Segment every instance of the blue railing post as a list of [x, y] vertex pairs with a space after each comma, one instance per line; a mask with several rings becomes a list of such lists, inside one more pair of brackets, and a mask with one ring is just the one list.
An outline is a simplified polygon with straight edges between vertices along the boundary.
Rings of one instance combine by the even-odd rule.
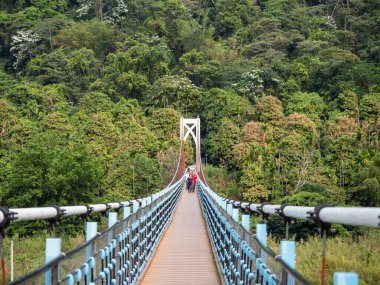
[[[262, 245], [267, 246], [267, 225], [265, 224], [257, 224], [256, 227], [256, 234], [257, 238], [260, 242]], [[261, 251], [261, 258], [264, 263], [265, 263], [266, 259], [266, 255], [264, 251], [262, 249]]]
[[250, 232], [250, 215], [242, 215], [242, 225], [244, 229], [248, 232]]
[[[88, 241], [95, 237], [97, 234], [97, 222], [87, 222], [86, 225], [86, 241]], [[95, 243], [92, 243], [86, 247], [86, 263], [89, 262], [90, 258], [92, 257], [95, 250]], [[90, 278], [87, 278], [87, 282], [86, 285], [89, 285], [91, 281]]]
[[238, 223], [239, 223], [239, 209], [235, 208], [236, 209], [232, 209], [232, 216], [234, 221]]
[[[47, 263], [56, 258], [61, 254], [61, 239], [59, 238], [48, 238], [50, 239], [46, 239], [46, 249], [45, 262]], [[45, 273], [45, 285], [59, 284], [58, 283], [58, 281], [60, 277], [60, 269], [59, 265], [52, 267], [50, 270]]]
[[227, 202], [226, 201], [222, 201], [221, 203], [221, 207], [225, 210], [227, 210]]
[[141, 204], [142, 214], [140, 215], [144, 215], [145, 213], [145, 209], [144, 209], [147, 205], [147, 199], [145, 198], [143, 198], [141, 202]]
[[133, 201], [133, 213], [136, 213], [138, 211], [139, 207], [139, 205], [138, 201]]
[[[86, 241], [88, 241], [90, 240], [97, 235], [97, 222], [87, 222], [86, 225]], [[86, 249], [86, 262], [92, 257], [93, 253], [93, 247], [92, 245], [88, 245]]]
[[131, 214], [131, 210], [130, 207], [124, 207], [123, 210], [123, 219], [127, 219], [130, 215]]
[[229, 203], [228, 205], [227, 203], [227, 212], [229, 216], [232, 216], [233, 205]]
[[[283, 261], [290, 267], [294, 269], [295, 269], [296, 258], [295, 253], [295, 241], [281, 241], [280, 246], [280, 255]], [[287, 280], [286, 284], [289, 285], [293, 285], [294, 283], [294, 279], [293, 277], [288, 275], [284, 270], [282, 273], [283, 274], [283, 278], [287, 278]]]
[[[110, 228], [116, 224], [117, 223], [118, 213], [116, 212], [111, 212], [109, 213], [108, 228]], [[111, 243], [113, 238], [113, 230], [112, 230], [108, 232], [108, 242]]]
[[130, 207], [123, 207], [123, 221], [124, 219], [123, 226], [123, 230], [124, 232], [127, 228], [127, 222], [125, 220], [130, 216], [131, 212], [131, 211]]
[[257, 224], [256, 227], [256, 235], [258, 240], [265, 246], [267, 245], [267, 225], [265, 224]]
[[334, 285], [358, 285], [359, 283], [359, 278], [357, 273], [351, 272], [335, 272], [334, 275]]

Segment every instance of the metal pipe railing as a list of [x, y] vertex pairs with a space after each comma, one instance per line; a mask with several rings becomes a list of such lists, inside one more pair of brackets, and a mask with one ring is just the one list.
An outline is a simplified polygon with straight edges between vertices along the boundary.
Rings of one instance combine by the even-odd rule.
[[[316, 207], [302, 206], [295, 206], [287, 204], [279, 205], [272, 205], [265, 203], [260, 204], [233, 200], [221, 197], [211, 190], [205, 181], [204, 182], [205, 186], [213, 193], [214, 199], [222, 199], [238, 208], [259, 214], [272, 215], [279, 215], [285, 218], [291, 218], [315, 221], [320, 224], [339, 224], [351, 226], [362, 226], [374, 228], [380, 228], [380, 207], [334, 207], [326, 205], [320, 205]], [[203, 172], [203, 168], [201, 168], [202, 174], [205, 180], [205, 176]]]
[[[283, 256], [278, 255], [263, 242], [262, 238], [266, 239], [266, 231], [252, 235], [249, 231], [249, 215], [246, 221], [246, 228], [239, 223], [239, 214], [237, 208], [235, 214], [229, 212], [224, 208], [219, 206], [215, 197], [215, 193], [200, 180], [198, 183], [198, 193], [201, 201], [202, 209], [209, 231], [215, 254], [225, 283], [228, 284], [281, 284], [310, 285], [312, 284], [292, 267], [286, 261]], [[267, 211], [272, 211], [274, 207], [269, 207]], [[247, 203], [242, 206], [247, 208]], [[235, 207], [239, 203], [234, 203]]]
[[380, 228], [380, 208], [370, 208], [348, 207], [326, 207], [321, 209], [319, 213], [319, 218], [322, 222], [332, 224], [341, 224], [355, 226], [363, 226], [367, 227]]
[[[46, 220], [57, 220], [63, 217], [70, 216], [86, 216], [93, 212], [105, 212], [109, 210], [117, 210], [123, 207], [130, 206], [137, 202], [141, 205], [142, 199], [134, 199], [136, 200], [118, 202], [86, 205], [68, 206], [52, 206], [29, 208], [9, 208], [2, 206], [0, 208], [0, 229], [3, 229], [12, 223], [27, 221]], [[153, 201], [165, 194], [178, 184], [178, 182], [146, 198], [144, 198]]]
[[[263, 216], [264, 220], [267, 220], [268, 215], [278, 215], [284, 219], [286, 230], [285, 238], [289, 239], [289, 225], [291, 219], [297, 219], [310, 220], [314, 222], [320, 227], [322, 238], [322, 257], [321, 280], [321, 284], [325, 284], [326, 274], [326, 242], [328, 234], [330, 233], [332, 224], [339, 224], [353, 226], [363, 226], [373, 228], [380, 228], [380, 208], [370, 207], [333, 207], [323, 204], [315, 207], [301, 206], [295, 206], [287, 204], [277, 205], [272, 205], [265, 203], [261, 204], [257, 204], [239, 201], [223, 198], [215, 193], [207, 186], [203, 184], [202, 186], [207, 194], [231, 216], [234, 206], [236, 211], [240, 208], [247, 212], [258, 214]], [[281, 284], [287, 284], [288, 276], [290, 276], [291, 280], [295, 280], [295, 284], [307, 284], [296, 271], [292, 272], [291, 268], [283, 261], [281, 257], [276, 258], [277, 262], [281, 263], [282, 270], [282, 274], [280, 274]], [[358, 284], [358, 277], [357, 273], [338, 272], [334, 272], [334, 284], [347, 284], [343, 280], [351, 280], [354, 284]], [[281, 241], [281, 247], [284, 242], [284, 246], [291, 241], [286, 241]], [[295, 252], [292, 259], [295, 263]], [[273, 264], [271, 264], [272, 271], [273, 273]], [[262, 245], [259, 250], [263, 250]], [[288, 252], [285, 248], [284, 253]]]
[[[97, 232], [97, 223], [93, 223], [95, 227], [94, 233], [90, 234], [90, 227], [86, 226], [87, 230], [86, 237], [87, 241], [75, 248], [65, 253], [61, 253], [59, 248], [56, 255], [42, 266], [10, 283], [10, 285], [33, 284], [46, 284], [51, 285], [64, 283], [69, 285], [80, 284], [136, 284], [144, 269], [152, 255], [170, 220], [178, 203], [184, 184], [184, 177], [171, 186], [161, 191], [162, 195], [155, 194], [155, 199], [149, 202], [144, 198], [139, 208], [134, 209], [132, 215], [129, 206], [134, 203], [123, 203], [124, 209], [123, 220], [117, 221], [117, 213], [111, 211], [109, 219], [108, 228], [101, 232]], [[65, 210], [73, 215], [81, 215], [87, 206], [70, 206]], [[103, 210], [107, 205], [99, 204], [89, 206], [96, 206], [99, 211]], [[117, 204], [113, 202], [113, 205], [107, 204], [108, 209]], [[46, 251], [49, 252], [48, 242]]]
[[316, 207], [300, 206], [295, 206], [286, 204], [280, 205], [260, 204], [238, 201], [225, 198], [218, 195], [209, 188], [213, 192], [216, 199], [221, 199], [227, 202], [227, 204], [231, 204], [235, 207], [250, 211], [257, 214], [272, 215], [279, 215], [283, 217], [308, 220], [313, 220], [318, 223], [329, 224], [339, 224], [351, 226], [362, 226], [376, 228], [380, 228], [380, 207], [336, 207], [325, 205], [320, 205]]

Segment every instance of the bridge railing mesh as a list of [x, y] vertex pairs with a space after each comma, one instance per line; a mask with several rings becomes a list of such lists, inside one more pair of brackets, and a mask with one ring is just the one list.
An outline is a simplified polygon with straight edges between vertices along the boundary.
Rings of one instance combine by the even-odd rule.
[[38, 285], [45, 284], [46, 280], [50, 280], [48, 284], [77, 284], [75, 285], [84, 284], [88, 285], [103, 284], [135, 284], [140, 276], [153, 253], [159, 240], [170, 220], [179, 199], [180, 194], [183, 187], [184, 178], [174, 185], [172, 190], [157, 199], [145, 207], [140, 209], [122, 221], [118, 221], [111, 227], [99, 233], [94, 237], [80, 246], [66, 253], [62, 253], [56, 258], [30, 273], [11, 283], [9, 285], [23, 284], [32, 285]]
[[272, 285], [278, 284], [295, 285], [301, 284], [306, 285], [312, 284], [288, 265], [268, 247], [261, 243], [257, 237], [246, 230], [228, 214], [226, 210], [219, 206], [208, 193], [206, 187], [203, 183], [198, 182], [198, 193], [201, 202], [203, 214], [204, 214], [213, 246], [225, 284], [230, 285], [234, 284], [238, 285], [242, 284], [247, 285], [259, 284]]

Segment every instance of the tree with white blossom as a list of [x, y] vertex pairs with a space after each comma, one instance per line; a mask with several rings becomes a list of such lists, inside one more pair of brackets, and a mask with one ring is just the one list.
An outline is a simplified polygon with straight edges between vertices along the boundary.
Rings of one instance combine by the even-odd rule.
[[119, 22], [125, 18], [128, 11], [127, 5], [125, 4], [124, 0], [78, 0], [80, 6], [77, 10], [78, 18], [87, 18], [92, 16], [96, 16], [99, 20], [108, 22], [115, 23]]
[[264, 89], [264, 84], [263, 86], [264, 81], [262, 77], [262, 73], [261, 71], [257, 69], [253, 69], [253, 70], [243, 73], [241, 76], [240, 82], [233, 84], [232, 85], [232, 86], [237, 92], [243, 96], [247, 97], [248, 99], [253, 100], [264, 95], [263, 91]]
[[20, 30], [16, 32], [16, 34], [12, 36], [10, 52], [11, 52], [15, 59], [15, 61], [13, 65], [14, 69], [17, 69], [22, 62], [26, 59], [28, 58], [30, 59], [34, 50], [36, 47], [36, 43], [40, 41], [41, 39], [39, 35], [29, 30]]

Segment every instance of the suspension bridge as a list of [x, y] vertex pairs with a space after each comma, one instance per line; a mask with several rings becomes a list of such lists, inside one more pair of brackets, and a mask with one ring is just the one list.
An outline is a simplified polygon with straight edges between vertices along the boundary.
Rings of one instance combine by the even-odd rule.
[[[181, 118], [180, 127], [181, 146], [177, 169], [172, 181], [165, 189], [148, 197], [130, 201], [89, 205], [69, 206], [57, 206], [34, 208], [14, 208], [0, 207], [1, 244], [4, 237], [6, 227], [13, 223], [36, 220], [48, 220], [54, 222], [69, 216], [86, 217], [90, 219], [92, 213], [99, 212], [108, 213], [108, 227], [102, 231], [98, 231], [98, 223], [89, 221], [85, 223], [86, 241], [81, 245], [67, 252], [61, 252], [61, 238], [50, 238], [46, 240], [45, 264], [31, 272], [7, 284], [28, 284], [45, 285], [65, 284], [69, 285], [80, 284], [91, 285], [140, 284], [147, 285], [174, 284], [205, 285], [210, 284], [243, 285], [262, 284], [268, 285], [283, 284], [312, 284], [295, 269], [295, 241], [289, 240], [288, 228], [291, 219], [300, 219], [313, 221], [320, 226], [323, 237], [322, 250], [322, 265], [321, 284], [325, 284], [325, 274], [326, 236], [332, 224], [380, 228], [380, 208], [334, 207], [323, 205], [315, 207], [302, 207], [285, 204], [281, 205], [259, 204], [222, 198], [209, 187], [202, 171], [200, 143], [200, 120]], [[284, 219], [286, 230], [285, 240], [281, 241], [280, 255], [276, 255], [267, 245], [267, 227], [266, 223], [250, 225], [251, 218], [254, 214], [263, 216], [264, 222], [269, 215], [278, 215]], [[195, 171], [198, 177], [195, 194], [184, 191], [186, 169], [184, 151], [184, 143], [190, 136], [196, 145], [195, 159]], [[334, 272], [334, 285], [359, 285], [358, 275], [352, 272]], [[2, 270], [3, 284], [6, 284], [6, 273], [2, 259]]]

